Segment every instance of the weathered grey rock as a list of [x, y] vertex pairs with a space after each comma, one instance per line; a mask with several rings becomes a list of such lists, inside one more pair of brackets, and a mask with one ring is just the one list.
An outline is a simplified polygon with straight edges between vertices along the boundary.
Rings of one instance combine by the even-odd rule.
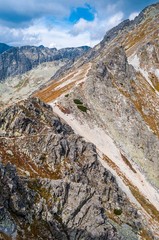
[[[148, 180], [155, 188], [159, 188], [159, 180], [158, 176], [159, 168], [159, 154], [158, 150], [159, 146], [159, 108], [158, 110], [159, 100], [158, 93], [159, 89], [158, 66], [159, 53], [158, 48], [158, 28], [156, 27], [159, 20], [159, 5], [158, 3], [143, 10], [139, 16], [133, 21], [127, 21], [122, 23], [118, 26], [108, 32], [102, 42], [94, 48], [87, 54], [88, 59], [92, 64], [89, 75], [83, 85], [77, 87], [71, 91], [67, 99], [64, 97], [59, 98], [59, 103], [74, 115], [75, 119], [87, 123], [91, 126], [97, 126], [107, 133], [114, 141], [119, 150], [125, 154], [130, 163], [135, 163]], [[85, 114], [79, 110], [74, 102], [74, 99], [80, 99], [89, 111]], [[91, 52], [94, 52], [92, 57], [88, 56]], [[84, 59], [82, 57], [81, 64]]]
[[[84, 83], [82, 92], [80, 87], [70, 94], [67, 100], [64, 98], [60, 100], [62, 105], [71, 110], [77, 119], [83, 119], [83, 122], [87, 122], [92, 126], [97, 126], [104, 130], [106, 130], [122, 152], [124, 152], [130, 161], [134, 161], [145, 174], [150, 182], [157, 187], [159, 187], [159, 181], [158, 177], [159, 167], [159, 151], [158, 153], [159, 144], [158, 137], [150, 128], [143, 117], [142, 111], [136, 107], [139, 101], [138, 96], [136, 92], [136, 88], [139, 87], [140, 83], [137, 78], [134, 68], [128, 64], [125, 52], [121, 46], [113, 48], [102, 58], [93, 65], [90, 75], [85, 83]], [[89, 110], [89, 114], [83, 114], [76, 106], [73, 99], [80, 99]], [[157, 96], [155, 104], [151, 105], [150, 111], [152, 112], [157, 111], [157, 107], [159, 100]], [[157, 113], [155, 119], [158, 126], [159, 120]], [[144, 104], [141, 108], [144, 109]], [[151, 115], [153, 119], [152, 113]]]
[[[9, 228], [6, 233], [3, 227], [0, 228], [0, 232], [4, 234], [11, 235], [15, 234], [23, 239], [53, 239], [57, 240], [66, 239], [74, 240], [89, 239], [107, 239], [111, 240], [124, 239], [126, 240], [128, 235], [132, 239], [136, 239], [138, 231], [145, 227], [137, 211], [128, 200], [126, 196], [118, 186], [117, 182], [110, 172], [105, 169], [99, 162], [95, 146], [90, 143], [85, 142], [80, 136], [74, 134], [71, 128], [62, 121], [53, 113], [51, 108], [37, 99], [30, 99], [7, 109], [1, 113], [1, 124], [0, 128], [4, 130], [0, 140], [1, 141], [0, 148], [1, 160], [4, 165], [0, 164], [0, 206], [2, 206], [3, 213], [2, 226], [10, 222]], [[123, 223], [130, 225], [129, 230], [125, 232]], [[120, 209], [121, 213], [117, 216], [114, 212], [115, 209]], [[11, 164], [16, 164], [17, 173], [14, 168]], [[12, 151], [13, 155], [8, 154], [8, 149]], [[4, 166], [8, 161], [12, 163]], [[141, 224], [137, 228], [137, 222]], [[117, 223], [113, 224], [115, 220]], [[133, 231], [136, 232], [135, 236]]]

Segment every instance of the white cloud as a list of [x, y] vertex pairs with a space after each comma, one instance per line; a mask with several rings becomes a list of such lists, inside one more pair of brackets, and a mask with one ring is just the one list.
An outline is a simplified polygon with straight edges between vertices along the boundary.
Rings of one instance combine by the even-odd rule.
[[37, 23], [27, 29], [26, 30], [26, 34], [30, 34], [31, 35], [36, 31], [38, 34], [39, 40], [40, 38], [39, 44], [43, 44], [44, 46], [60, 48], [69, 47], [75, 47], [85, 45], [93, 46], [98, 43], [98, 41], [91, 38], [91, 36], [90, 31], [81, 32], [77, 35], [78, 34], [71, 34], [72, 25], [62, 26], [47, 27], [46, 24], [42, 23], [37, 24]]
[[0, 26], [0, 32], [2, 32], [4, 33], [0, 35], [0, 42], [2, 42], [6, 43], [10, 45], [16, 46], [25, 45], [37, 45], [40, 39], [39, 38], [38, 34], [32, 33], [26, 33], [26, 30], [22, 29], [9, 28], [7, 27]]
[[25, 26], [30, 24], [35, 20], [44, 17], [49, 17], [49, 16], [53, 17], [57, 19], [66, 19], [70, 14], [73, 9], [79, 7], [88, 7], [88, 3], [92, 8], [94, 12], [94, 9], [102, 19], [106, 14], [108, 16], [114, 14], [117, 10], [117, 6], [118, 8], [120, 4], [119, 4], [121, 0], [116, 0], [113, 4], [111, 0], [93, 0], [95, 1], [89, 0], [70, 0], [66, 2], [65, 0], [9, 0], [0, 0], [0, 23], [3, 23], [3, 25], [18, 28], [20, 28], [25, 25]]
[[0, 42], [4, 42], [10, 45], [16, 46], [25, 45], [44, 45], [44, 46], [61, 48], [66, 47], [72, 47], [84, 45], [94, 46], [105, 36], [106, 31], [118, 24], [123, 18], [123, 12], [117, 12], [117, 4], [120, 0], [117, 0], [112, 4], [110, 0], [91, 0], [87, 0], [87, 3], [91, 5], [96, 12], [95, 17], [93, 21], [87, 21], [81, 18], [78, 22], [73, 25], [64, 20], [67, 18], [72, 10], [77, 7], [86, 7], [86, 0], [69, 0], [67, 3], [63, 0], [23, 0], [19, 1], [11, 0], [0, 0], [0, 30], [3, 34], [0, 35]]
[[102, 39], [106, 32], [107, 31], [121, 22], [123, 18], [123, 13], [121, 12], [119, 12], [109, 18], [103, 19], [102, 20], [98, 18], [98, 17], [96, 14], [94, 21], [90, 22], [83, 19], [80, 19], [73, 27], [70, 31], [70, 33], [74, 36], [76, 36], [84, 33], [89, 32], [90, 36], [90, 39], [94, 40], [98, 40], [98, 42]]
[[120, 23], [123, 19], [124, 14], [121, 12], [119, 12], [117, 13], [108, 19], [108, 21], [107, 25], [110, 26], [111, 29], [113, 27]]
[[36, 23], [31, 26], [27, 28], [23, 29], [19, 29], [4, 27], [0, 27], [0, 31], [3, 32], [3, 35], [0, 35], [0, 42], [4, 42], [8, 44], [9, 45], [15, 46], [28, 45], [42, 45], [50, 47], [62, 48], [67, 47], [74, 47], [84, 45], [89, 45], [94, 46], [97, 42], [95, 41], [90, 39], [90, 35], [88, 31], [88, 33], [81, 34], [78, 36], [74, 36], [69, 33], [69, 29], [67, 28], [55, 27], [49, 28], [44, 24], [39, 23], [39, 24]]
[[80, 19], [76, 24], [72, 25], [64, 25], [60, 24], [53, 26], [43, 19], [35, 20], [32, 25], [26, 28], [18, 28], [0, 27], [0, 31], [4, 33], [4, 34], [0, 36], [0, 42], [4, 42], [10, 45], [18, 46], [19, 45], [42, 45], [50, 47], [62, 48], [67, 47], [73, 47], [85, 45], [93, 46], [97, 44], [102, 39], [106, 32], [108, 30], [116, 25], [121, 22], [124, 14], [120, 12], [108, 18], [100, 20], [96, 14], [94, 21], [90, 22], [83, 19]]
[[134, 20], [135, 17], [138, 16], [139, 12], [134, 12], [130, 14], [129, 19], [130, 20]]

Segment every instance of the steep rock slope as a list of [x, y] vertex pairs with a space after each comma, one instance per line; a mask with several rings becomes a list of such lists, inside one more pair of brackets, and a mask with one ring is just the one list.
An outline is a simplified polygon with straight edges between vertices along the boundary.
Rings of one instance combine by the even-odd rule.
[[[159, 211], [159, 195], [158, 191], [159, 187], [159, 143], [158, 139], [159, 135], [159, 99], [157, 85], [158, 79], [158, 33], [159, 11], [159, 4], [155, 4], [143, 10], [137, 18], [133, 21], [126, 20], [118, 26], [108, 32], [103, 41], [83, 57], [78, 60], [71, 69], [66, 70], [65, 73], [59, 72], [56, 79], [54, 79], [54, 83], [34, 95], [52, 105], [57, 114], [67, 121], [72, 127], [78, 133], [96, 145], [99, 150], [102, 159], [118, 177], [123, 180], [130, 189], [133, 195], [147, 211], [155, 206], [153, 213], [157, 216], [157, 208]], [[82, 73], [82, 77], [78, 83], [75, 78], [77, 71]], [[103, 157], [102, 154], [106, 155], [110, 158]], [[110, 149], [106, 146], [108, 142]], [[141, 194], [142, 198], [138, 196]]]
[[[133, 22], [126, 21], [107, 33], [103, 41], [91, 51], [95, 54], [90, 62], [91, 67], [89, 73], [82, 84], [74, 89], [67, 88], [67, 81], [65, 85], [65, 96], [69, 90], [70, 94], [67, 98], [63, 95], [63, 99], [58, 101], [65, 107], [78, 118], [77, 109], [80, 115], [87, 123], [89, 121], [105, 130], [110, 135], [117, 145], [128, 159], [136, 164], [145, 174], [149, 181], [157, 187], [159, 187], [158, 176], [159, 169], [158, 156], [159, 116], [158, 107], [159, 101], [158, 92], [155, 84], [159, 81], [158, 74], [158, 51], [157, 44], [159, 13], [159, 3], [146, 8]], [[49, 102], [55, 98], [57, 91], [63, 94], [63, 86], [60, 89], [60, 77], [56, 84], [59, 85], [58, 89], [53, 85], [43, 90], [37, 94], [42, 100]], [[68, 79], [70, 75], [76, 71], [76, 67], [82, 70], [87, 63], [82, 63], [84, 57], [75, 64], [73, 68], [66, 73], [63, 78]], [[78, 99], [86, 106], [90, 113], [82, 115], [73, 100]], [[152, 54], [146, 54], [147, 57], [143, 58], [142, 64], [145, 70], [141, 70], [139, 64], [137, 69], [136, 67], [139, 58], [151, 49]], [[154, 78], [150, 78], [152, 71], [156, 74]], [[69, 85], [74, 82], [73, 78], [69, 81]], [[151, 67], [151, 72], [146, 73]], [[152, 46], [153, 42], [157, 45]], [[73, 83], [73, 88], [76, 86]]]
[[12, 106], [0, 113], [0, 154], [1, 158], [0, 171], [0, 233], [1, 239], [7, 239], [11, 237], [18, 239], [73, 239], [107, 239], [111, 240], [124, 239], [137, 240], [140, 236], [147, 239], [153, 239], [151, 226], [147, 225], [146, 219], [142, 219], [141, 215], [135, 206], [133, 206], [118, 185], [114, 177], [109, 171], [104, 168], [100, 162], [95, 146], [91, 143], [85, 142], [83, 138], [75, 134], [69, 126], [53, 113], [51, 107], [36, 99], [31, 99]]

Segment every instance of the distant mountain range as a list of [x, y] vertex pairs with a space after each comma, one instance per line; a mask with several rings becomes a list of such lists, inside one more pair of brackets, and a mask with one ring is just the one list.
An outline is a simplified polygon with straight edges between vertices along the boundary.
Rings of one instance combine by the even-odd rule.
[[40, 47], [32, 46], [12, 47], [7, 45], [1, 42], [0, 47], [0, 82], [8, 77], [17, 75], [22, 74], [34, 68], [40, 64], [44, 62], [48, 62], [60, 60], [69, 60], [74, 61], [76, 58], [81, 56], [91, 48], [87, 46], [85, 46], [74, 48], [65, 48], [58, 50], [55, 48], [48, 48], [41, 45]]
[[4, 43], [0, 43], [0, 54], [12, 48], [12, 47]]

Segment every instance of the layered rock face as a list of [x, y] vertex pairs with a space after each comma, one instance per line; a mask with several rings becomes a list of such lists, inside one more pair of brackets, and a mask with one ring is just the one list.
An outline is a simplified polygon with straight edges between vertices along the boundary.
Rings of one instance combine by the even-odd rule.
[[22, 74], [36, 67], [40, 64], [44, 62], [48, 62], [67, 59], [68, 60], [73, 60], [78, 57], [85, 53], [85, 52], [89, 50], [89, 47], [85, 46], [76, 48], [68, 48], [57, 50], [56, 48], [52, 48], [50, 49], [46, 47], [42, 46], [37, 47], [33, 46], [25, 46], [21, 47], [13, 47], [7, 51], [5, 51], [1, 54], [0, 55], [0, 82], [8, 77], [17, 75]]
[[151, 240], [152, 234], [139, 214], [122, 191], [111, 173], [103, 167], [99, 161], [95, 146], [93, 144], [85, 142], [82, 137], [75, 134], [70, 127], [57, 117], [52, 111], [51, 107], [36, 99], [31, 99], [13, 106], [0, 113], [0, 153], [1, 157], [0, 174], [0, 209], [1, 213], [0, 220], [0, 232], [2, 240], [11, 237], [18, 239], [106, 239], [138, 239], [138, 235], [147, 236]]

